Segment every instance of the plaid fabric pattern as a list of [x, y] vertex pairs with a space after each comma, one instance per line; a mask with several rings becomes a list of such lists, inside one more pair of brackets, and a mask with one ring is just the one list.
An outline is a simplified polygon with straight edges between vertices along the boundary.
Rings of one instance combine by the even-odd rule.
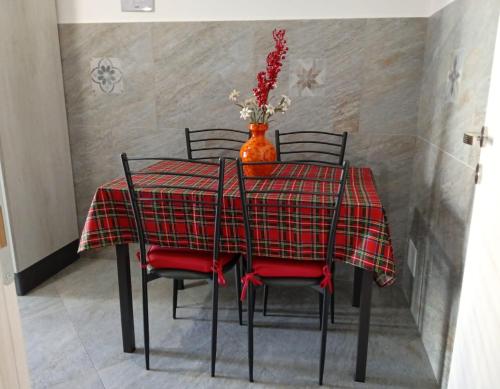
[[[272, 189], [285, 189], [301, 193], [285, 194], [250, 194], [249, 203], [268, 205], [256, 208], [251, 214], [251, 222], [259, 226], [253, 237], [254, 255], [302, 260], [325, 260], [329, 226], [332, 211], [326, 208], [333, 205], [333, 196], [314, 195], [310, 192], [333, 190], [338, 183], [317, 182], [304, 184], [302, 180], [276, 180], [271, 181]], [[350, 168], [337, 228], [335, 251], [335, 259], [375, 272], [376, 281], [380, 287], [392, 284], [395, 279], [394, 254], [385, 213], [377, 193], [372, 173], [369, 168]], [[213, 243], [213, 227], [215, 194], [198, 192], [194, 189], [141, 189], [140, 197], [145, 199], [143, 210], [146, 219], [145, 226], [147, 243], [171, 247], [188, 248], [196, 250], [210, 250]], [[118, 178], [98, 188], [91, 205], [81, 237], [79, 251], [112, 245], [136, 242], [135, 224], [125, 178]], [[226, 252], [246, 252], [242, 210], [235, 161], [227, 161], [226, 167], [221, 234], [221, 251]], [[340, 169], [324, 166], [287, 164], [278, 167], [273, 175], [326, 178], [340, 173]], [[192, 163], [164, 161], [144, 169], [151, 172], [164, 170], [215, 175], [218, 166], [200, 166]], [[213, 181], [195, 177], [178, 177], [174, 185], [216, 189]], [[173, 184], [172, 177], [157, 175], [134, 176], [134, 182], [152, 185], [166, 183]], [[166, 206], [162, 198], [198, 200], [199, 204], [182, 203]], [[258, 189], [257, 185], [247, 181], [247, 190]], [[271, 206], [279, 203], [287, 203], [287, 208]]]

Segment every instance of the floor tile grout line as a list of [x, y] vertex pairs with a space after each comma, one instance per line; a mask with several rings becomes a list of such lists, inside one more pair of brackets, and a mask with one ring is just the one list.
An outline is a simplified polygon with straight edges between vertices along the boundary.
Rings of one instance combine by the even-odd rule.
[[55, 282], [54, 285], [55, 290], [57, 294], [63, 305], [65, 311], [71, 324], [81, 345], [92, 365], [100, 381], [103, 388], [106, 389], [106, 387], [103, 381], [99, 371], [95, 365], [94, 361], [90, 355], [84, 343], [76, 326], [64, 301], [64, 300], [61, 295], [57, 286], [57, 282]]

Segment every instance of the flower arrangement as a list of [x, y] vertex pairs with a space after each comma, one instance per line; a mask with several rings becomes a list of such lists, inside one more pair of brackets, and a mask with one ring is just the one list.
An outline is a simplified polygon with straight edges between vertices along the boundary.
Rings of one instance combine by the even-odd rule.
[[275, 48], [267, 55], [267, 66], [266, 71], [262, 71], [257, 74], [257, 85], [253, 90], [254, 96], [243, 101], [239, 101], [240, 92], [234, 89], [229, 96], [230, 100], [241, 109], [240, 114], [241, 119], [250, 121], [250, 123], [268, 123], [270, 118], [276, 113], [281, 112], [283, 115], [289, 108], [291, 101], [289, 97], [282, 95], [278, 104], [274, 107], [270, 102], [271, 98], [269, 97], [270, 91], [277, 87], [277, 79], [282, 67], [283, 61], [285, 60], [288, 49], [287, 43], [285, 39], [285, 30], [275, 30], [273, 32], [273, 38], [275, 42]]

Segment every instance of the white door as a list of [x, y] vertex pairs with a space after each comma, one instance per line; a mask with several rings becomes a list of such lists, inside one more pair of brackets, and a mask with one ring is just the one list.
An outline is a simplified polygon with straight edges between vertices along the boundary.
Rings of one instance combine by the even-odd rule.
[[4, 194], [2, 187], [3, 182], [0, 164], [0, 389], [8, 389], [29, 388], [29, 376], [27, 368], [21, 324], [18, 310], [16, 293], [13, 278], [11, 242], [7, 221], [7, 212], [5, 207]]
[[489, 98], [486, 119], [490, 140], [482, 150], [479, 163], [482, 167], [481, 179], [476, 188], [473, 210], [458, 317], [456, 333], [449, 378], [449, 388], [500, 388], [500, 383], [500, 28], [497, 36]]

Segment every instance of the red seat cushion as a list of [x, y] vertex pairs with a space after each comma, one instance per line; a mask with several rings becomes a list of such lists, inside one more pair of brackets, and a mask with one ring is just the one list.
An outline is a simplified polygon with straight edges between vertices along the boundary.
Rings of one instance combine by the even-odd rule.
[[325, 265], [325, 261], [312, 261], [290, 260], [262, 257], [254, 257], [251, 264], [256, 275], [263, 277], [276, 278], [280, 277], [287, 278], [319, 278], [323, 277], [323, 268]]
[[[148, 261], [151, 266], [156, 269], [169, 269], [193, 271], [203, 273], [212, 273], [213, 255], [212, 251], [200, 251], [185, 249], [179, 249], [156, 246], [151, 246], [148, 252]], [[232, 259], [235, 258], [235, 254], [220, 253], [218, 260], [222, 262], [222, 267], [224, 267], [231, 262]]]

